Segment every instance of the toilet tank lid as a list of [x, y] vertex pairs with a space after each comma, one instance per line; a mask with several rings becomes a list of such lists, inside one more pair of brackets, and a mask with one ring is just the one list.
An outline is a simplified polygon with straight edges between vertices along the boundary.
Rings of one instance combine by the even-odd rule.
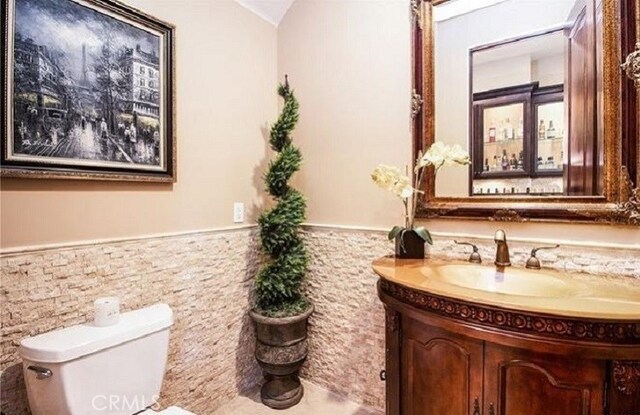
[[66, 362], [81, 357], [169, 328], [173, 322], [173, 314], [171, 308], [166, 304], [157, 304], [145, 308], [120, 314], [119, 323], [106, 327], [95, 327], [92, 322], [61, 329], [26, 338], [21, 341], [20, 350], [21, 357], [34, 362], [53, 363]]

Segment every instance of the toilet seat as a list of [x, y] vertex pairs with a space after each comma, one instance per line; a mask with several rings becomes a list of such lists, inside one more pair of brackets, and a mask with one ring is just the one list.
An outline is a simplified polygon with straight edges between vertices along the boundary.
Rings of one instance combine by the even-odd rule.
[[137, 415], [196, 415], [196, 414], [178, 407], [173, 406], [168, 408], [167, 408], [159, 412], [154, 411], [150, 409], [147, 410]]

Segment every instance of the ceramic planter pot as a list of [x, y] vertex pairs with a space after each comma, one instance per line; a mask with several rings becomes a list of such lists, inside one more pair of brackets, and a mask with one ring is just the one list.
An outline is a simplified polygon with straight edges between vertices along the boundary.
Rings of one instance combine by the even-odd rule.
[[397, 258], [406, 259], [423, 259], [425, 256], [425, 240], [421, 237], [413, 230], [409, 230], [404, 232], [400, 232], [395, 238], [395, 253]]
[[265, 405], [275, 409], [285, 409], [296, 405], [301, 399], [303, 395], [303, 388], [298, 377], [298, 373], [307, 356], [308, 351], [307, 338], [307, 325], [309, 316], [313, 313], [315, 307], [311, 306], [305, 313], [296, 316], [281, 318], [266, 317], [251, 310], [250, 315], [255, 324], [256, 330], [256, 347], [255, 356], [265, 375], [265, 382], [261, 390], [261, 400]]

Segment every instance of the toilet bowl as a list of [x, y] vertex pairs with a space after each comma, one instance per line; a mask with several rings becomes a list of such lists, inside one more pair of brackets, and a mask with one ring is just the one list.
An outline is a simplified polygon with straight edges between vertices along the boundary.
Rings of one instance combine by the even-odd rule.
[[78, 325], [26, 338], [21, 341], [20, 352], [30, 408], [33, 415], [130, 415], [140, 413], [147, 415], [159, 414], [166, 415], [195, 415], [190, 412], [174, 407], [158, 412], [153, 411], [160, 393], [167, 360], [170, 328], [173, 323], [173, 312], [167, 304], [157, 304], [141, 309], [121, 314], [118, 324], [106, 327], [98, 327], [91, 324]]

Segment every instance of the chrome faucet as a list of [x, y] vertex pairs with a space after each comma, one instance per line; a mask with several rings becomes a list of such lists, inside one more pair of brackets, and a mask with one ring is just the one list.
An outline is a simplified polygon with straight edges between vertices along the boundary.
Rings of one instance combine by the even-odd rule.
[[497, 230], [494, 237], [494, 240], [497, 245], [495, 265], [498, 267], [504, 267], [511, 266], [509, 250], [507, 242], [506, 234], [504, 230]]

